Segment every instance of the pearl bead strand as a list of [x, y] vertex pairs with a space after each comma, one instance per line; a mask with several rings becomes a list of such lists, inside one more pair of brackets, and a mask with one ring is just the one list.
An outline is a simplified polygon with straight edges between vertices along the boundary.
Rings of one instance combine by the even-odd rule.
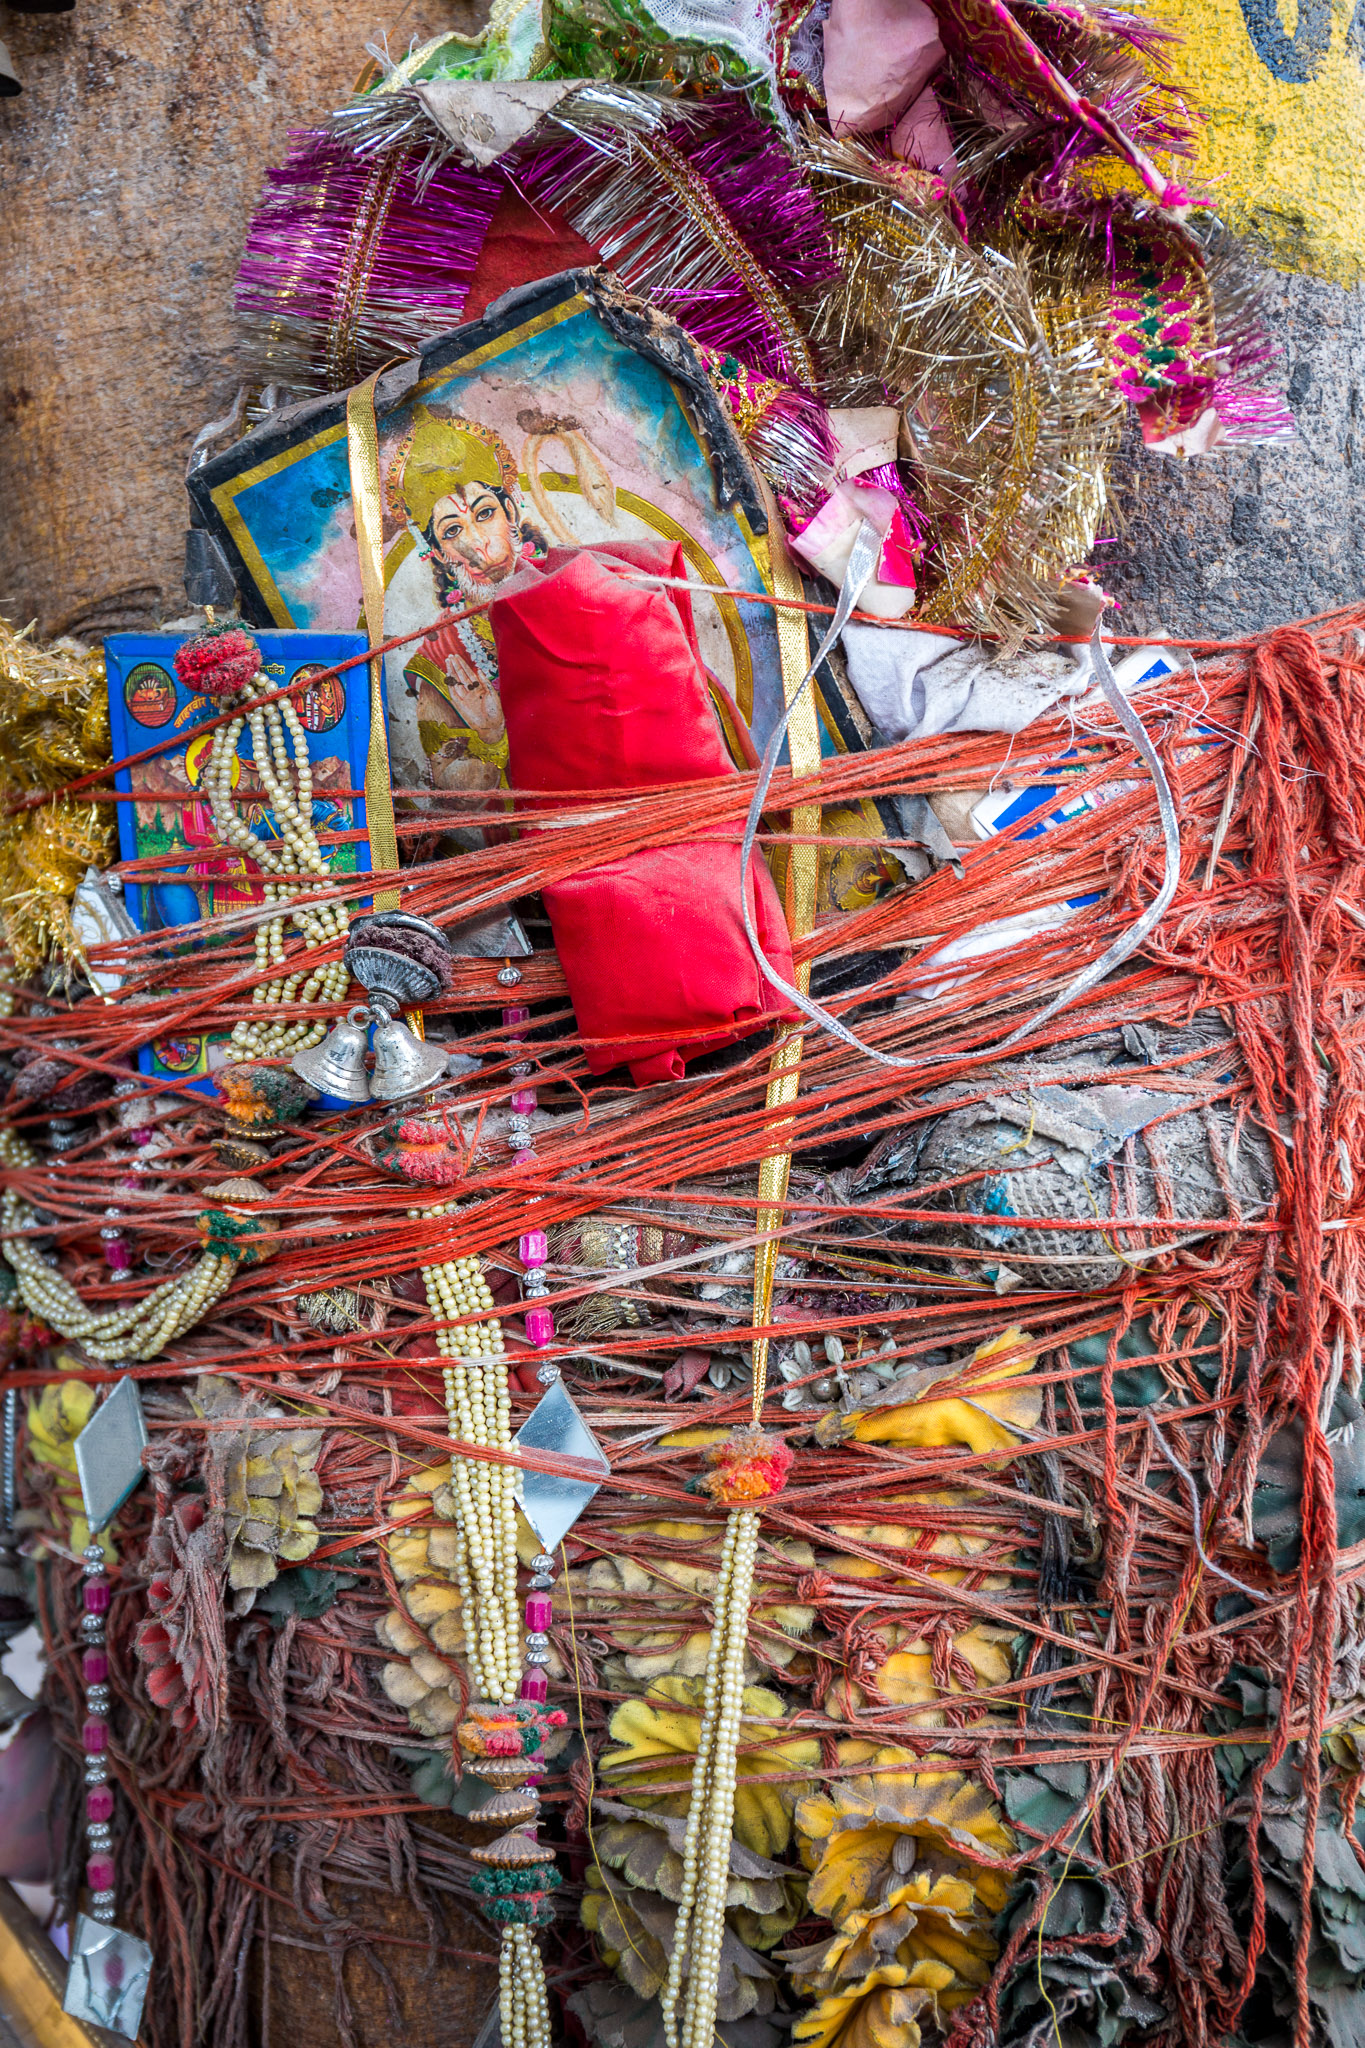
[[[37, 1213], [12, 1189], [0, 1196], [0, 1249], [15, 1275], [19, 1294], [29, 1312], [64, 1337], [79, 1341], [92, 1358], [106, 1364], [150, 1360], [193, 1327], [228, 1289], [239, 1261], [208, 1251], [185, 1274], [159, 1284], [138, 1302], [100, 1312], [88, 1309], [74, 1287], [44, 1259], [30, 1238], [17, 1234], [39, 1226]], [[12, 1171], [22, 1171], [36, 1164], [35, 1155], [24, 1140], [11, 1130], [0, 1130], [0, 1163]]]
[[[509, 1704], [516, 1699], [521, 1672], [517, 1578], [515, 1471], [499, 1463], [455, 1457], [452, 1461], [452, 1489], [458, 1510], [456, 1577], [462, 1596], [471, 1671], [481, 1698]], [[444, 1395], [452, 1439], [501, 1449], [511, 1442], [509, 1374], [500, 1323], [495, 1317], [475, 1324], [467, 1319], [495, 1306], [478, 1256], [468, 1256], [422, 1268], [429, 1311], [442, 1326], [436, 1337], [437, 1350], [450, 1362], [443, 1367]], [[431, 1218], [453, 1212], [454, 1203], [425, 1212]]]
[[[756, 1510], [733, 1511], [727, 1521], [715, 1603], [684, 1849], [681, 1891], [668, 1976], [660, 1996], [667, 2048], [711, 2048], [715, 2035], [717, 1989], [729, 1876], [749, 1612], [761, 1516]], [[677, 2011], [680, 1995], [685, 1996], [680, 2030]]]
[[[247, 857], [268, 877], [302, 874], [326, 879], [331, 871], [312, 824], [313, 780], [305, 730], [292, 700], [286, 697], [236, 716], [215, 731], [205, 784], [219, 838]], [[281, 914], [257, 926], [253, 945], [258, 979], [251, 998], [255, 1007], [343, 1002], [349, 986], [349, 971], [340, 959], [308, 972], [284, 973], [286, 918]], [[229, 1045], [238, 1060], [291, 1056], [320, 1042], [327, 1028], [324, 1021], [241, 1019], [234, 1026]], [[258, 839], [235, 813], [232, 789], [232, 768], [243, 731], [250, 729], [254, 762], [282, 835], [275, 843]], [[345, 905], [299, 905], [297, 885], [268, 879], [263, 888], [265, 902], [292, 905], [292, 920], [311, 948], [345, 939], [349, 920]], [[263, 686], [260, 671], [241, 692], [248, 698]]]

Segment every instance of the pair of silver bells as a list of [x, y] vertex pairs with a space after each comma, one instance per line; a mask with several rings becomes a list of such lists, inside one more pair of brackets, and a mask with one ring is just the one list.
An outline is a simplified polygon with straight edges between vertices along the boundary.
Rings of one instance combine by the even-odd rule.
[[[448, 952], [446, 936], [431, 922], [402, 912], [379, 912], [356, 924], [344, 955], [351, 976], [367, 990], [369, 1004], [352, 1008], [321, 1044], [297, 1054], [291, 1063], [294, 1072], [322, 1095], [349, 1103], [399, 1099], [434, 1087], [446, 1072], [447, 1052], [418, 1039], [398, 1015], [428, 1001], [443, 985], [442, 976], [423, 962], [381, 943], [386, 931], [416, 933]], [[365, 1066], [373, 1026], [373, 1073]]]

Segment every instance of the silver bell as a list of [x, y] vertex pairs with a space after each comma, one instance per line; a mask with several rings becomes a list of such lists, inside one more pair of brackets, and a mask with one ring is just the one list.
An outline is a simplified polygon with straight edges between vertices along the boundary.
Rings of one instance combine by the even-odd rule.
[[375, 1099], [392, 1100], [432, 1088], [446, 1074], [447, 1054], [442, 1048], [422, 1043], [398, 1018], [390, 1017], [377, 1023], [374, 1035], [375, 1066], [371, 1082], [371, 1094]]
[[365, 1066], [368, 1037], [368, 1010], [359, 1005], [336, 1025], [321, 1044], [296, 1054], [291, 1063], [292, 1071], [324, 1096], [351, 1103], [361, 1103], [371, 1098]]

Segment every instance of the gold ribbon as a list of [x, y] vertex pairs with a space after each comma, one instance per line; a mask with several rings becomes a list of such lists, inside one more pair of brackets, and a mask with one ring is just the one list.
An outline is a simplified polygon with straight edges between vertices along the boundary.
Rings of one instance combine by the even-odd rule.
[[[787, 917], [792, 938], [804, 937], [814, 927], [820, 850], [814, 843], [789, 848]], [[775, 607], [784, 703], [790, 705], [811, 663], [806, 614], [786, 604]], [[794, 1102], [798, 1094], [803, 1040], [799, 1026], [784, 1028], [773, 1050], [766, 1100], [768, 1110], [782, 1109]], [[795, 706], [788, 727], [790, 765], [794, 776], [814, 775], [821, 764], [818, 717], [813, 685]], [[768, 1156], [759, 1163], [757, 1228], [760, 1233], [775, 1232], [781, 1227], [791, 1165], [790, 1150]], [[787, 549], [778, 510], [765, 484], [760, 484], [767, 513], [774, 597], [804, 599], [800, 577]], [[768, 1323], [780, 1240], [774, 1235], [755, 1249], [753, 1320], [755, 1327]], [[769, 1339], [758, 1335], [753, 1346], [753, 1422], [759, 1425], [766, 1388]], [[792, 812], [792, 834], [817, 838], [821, 823], [820, 804], [797, 805]], [[796, 986], [808, 994], [810, 969], [808, 961], [796, 969]], [[775, 1131], [792, 1121], [787, 1117], [768, 1127]]]
[[[366, 627], [371, 650], [383, 644], [384, 634], [383, 525], [375, 389], [380, 369], [347, 395], [347, 441], [352, 503]], [[383, 657], [372, 657], [370, 664], [370, 736], [365, 778], [365, 795], [372, 868], [397, 873], [398, 857], [383, 689]], [[396, 887], [375, 892], [374, 907], [378, 910], [398, 909], [401, 897]]]

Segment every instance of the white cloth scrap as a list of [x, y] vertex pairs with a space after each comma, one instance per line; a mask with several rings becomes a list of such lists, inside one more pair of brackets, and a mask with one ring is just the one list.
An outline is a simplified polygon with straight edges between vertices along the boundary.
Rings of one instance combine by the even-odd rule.
[[938, 634], [850, 623], [842, 636], [849, 679], [868, 717], [887, 743], [964, 731], [1020, 732], [1062, 700], [1079, 699], [1091, 689], [1089, 648], [1031, 650], [1000, 660], [986, 643], [954, 641]]

